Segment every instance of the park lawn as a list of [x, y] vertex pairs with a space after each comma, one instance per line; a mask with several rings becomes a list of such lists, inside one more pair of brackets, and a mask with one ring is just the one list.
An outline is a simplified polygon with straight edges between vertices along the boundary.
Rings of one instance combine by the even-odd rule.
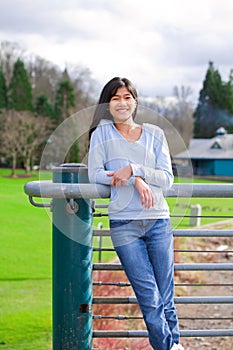
[[24, 184], [28, 181], [36, 180], [37, 177], [24, 179], [20, 178], [7, 178], [9, 171], [1, 169], [0, 174], [1, 195], [0, 208], [0, 220], [1, 224], [0, 235], [0, 254], [1, 258], [0, 273], [0, 349], [15, 350], [35, 350], [33, 349], [44, 350], [49, 349], [51, 342], [51, 221], [45, 210], [32, 207], [23, 191]]
[[[38, 179], [38, 174], [30, 178], [9, 178], [10, 170], [0, 169], [0, 185], [1, 189], [0, 216], [1, 227], [0, 232], [0, 253], [1, 257], [0, 276], [0, 350], [49, 350], [51, 345], [51, 214], [43, 209], [33, 207], [24, 193], [23, 187], [26, 182]], [[233, 199], [221, 199], [213, 200], [193, 198], [189, 201], [182, 202], [171, 198], [167, 200], [172, 211], [175, 207], [174, 213], [186, 211], [188, 215], [190, 209], [188, 205], [198, 203], [202, 205], [204, 215], [212, 214], [232, 215]], [[94, 218], [94, 227], [97, 228], [100, 222], [104, 228], [108, 228], [108, 220], [106, 216]], [[116, 256], [114, 252], [104, 252], [101, 257], [105, 260], [110, 260]], [[188, 219], [183, 219], [181, 223], [174, 222], [180, 228], [186, 228], [190, 225]], [[103, 243], [104, 247], [112, 246], [109, 238], [104, 238]], [[106, 212], [106, 209], [96, 209], [97, 213]], [[209, 223], [209, 219], [202, 219], [202, 224]], [[94, 246], [98, 246], [98, 239], [95, 237]], [[51, 175], [43, 174], [43, 180]], [[95, 260], [98, 260], [98, 253], [95, 253]], [[97, 201], [107, 203], [107, 199]], [[220, 219], [211, 219], [216, 221]]]

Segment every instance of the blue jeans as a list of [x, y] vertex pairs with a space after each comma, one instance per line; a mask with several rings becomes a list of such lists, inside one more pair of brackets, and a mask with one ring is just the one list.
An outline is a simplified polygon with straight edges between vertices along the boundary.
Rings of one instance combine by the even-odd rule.
[[159, 219], [157, 220], [110, 220], [110, 230], [113, 243], [116, 251], [134, 291], [144, 318], [147, 328], [151, 346], [156, 350], [170, 350], [174, 343], [179, 343], [179, 338], [178, 321], [174, 304], [174, 266], [173, 235], [169, 219]]

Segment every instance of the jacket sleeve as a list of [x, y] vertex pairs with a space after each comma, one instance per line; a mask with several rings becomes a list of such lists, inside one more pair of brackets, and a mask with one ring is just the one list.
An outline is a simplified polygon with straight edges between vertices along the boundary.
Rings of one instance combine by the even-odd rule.
[[169, 149], [165, 136], [162, 129], [158, 138], [157, 135], [154, 144], [154, 152], [156, 159], [156, 164], [155, 168], [149, 167], [145, 165], [139, 164], [131, 164], [133, 175], [142, 177], [146, 183], [157, 186], [162, 188], [163, 191], [167, 191], [172, 185], [174, 180]]
[[106, 171], [104, 166], [105, 162], [105, 155], [104, 142], [102, 138], [101, 131], [101, 127], [97, 127], [94, 132], [93, 132], [91, 137], [90, 144], [88, 160], [88, 175], [90, 183], [96, 183], [101, 184], [110, 185], [111, 177], [110, 177], [106, 175], [111, 172], [110, 171]]

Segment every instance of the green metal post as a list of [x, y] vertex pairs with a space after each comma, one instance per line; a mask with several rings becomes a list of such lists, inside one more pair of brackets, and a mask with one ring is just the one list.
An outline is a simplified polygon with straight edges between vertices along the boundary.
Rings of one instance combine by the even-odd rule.
[[[53, 199], [53, 350], [92, 350], [92, 216], [92, 201], [81, 199], [64, 199]], [[64, 164], [53, 169], [53, 183], [88, 183], [87, 167], [81, 164]]]

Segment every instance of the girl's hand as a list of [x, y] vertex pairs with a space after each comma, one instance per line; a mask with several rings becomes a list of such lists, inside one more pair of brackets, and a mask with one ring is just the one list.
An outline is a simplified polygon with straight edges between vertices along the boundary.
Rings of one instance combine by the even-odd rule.
[[127, 166], [122, 168], [121, 168], [113, 172], [107, 174], [107, 176], [111, 176], [112, 178], [110, 184], [112, 186], [125, 186], [127, 182], [127, 181], [132, 175], [132, 169], [130, 165]]
[[142, 205], [147, 209], [148, 209], [154, 206], [154, 197], [152, 192], [150, 188], [141, 177], [135, 177], [135, 186], [137, 190], [141, 197], [142, 201]]

